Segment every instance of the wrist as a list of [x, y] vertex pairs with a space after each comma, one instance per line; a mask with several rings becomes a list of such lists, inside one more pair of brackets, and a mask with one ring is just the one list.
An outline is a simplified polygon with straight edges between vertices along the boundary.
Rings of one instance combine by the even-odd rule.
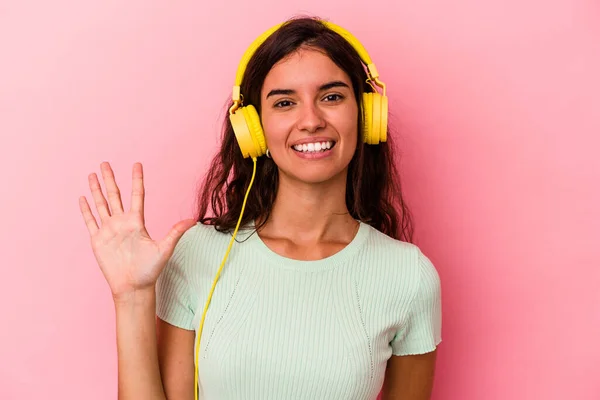
[[115, 304], [115, 307], [119, 307], [124, 306], [128, 307], [132, 305], [145, 305], [150, 303], [154, 304], [156, 295], [154, 285], [146, 288], [141, 289], [137, 289], [130, 291], [118, 294], [113, 294], [113, 300]]

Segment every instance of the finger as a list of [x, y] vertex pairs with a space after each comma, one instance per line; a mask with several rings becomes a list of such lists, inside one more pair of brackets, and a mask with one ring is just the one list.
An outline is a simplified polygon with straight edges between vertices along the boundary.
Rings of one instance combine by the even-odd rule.
[[116, 183], [113, 171], [108, 162], [103, 162], [101, 165], [102, 176], [105, 183], [106, 190], [108, 199], [113, 216], [114, 215], [123, 213], [123, 207], [122, 203], [119, 189]]
[[92, 195], [101, 221], [104, 222], [110, 217], [110, 213], [108, 209], [108, 205], [104, 196], [102, 192], [98, 178], [96, 174], [93, 173], [89, 175], [89, 184]]
[[84, 219], [85, 223], [90, 235], [94, 235], [98, 230], [99, 228], [95, 219], [92, 213], [86, 198], [85, 196], [81, 196], [79, 199], [80, 210]]
[[145, 190], [143, 180], [143, 168], [141, 163], [135, 163], [133, 167], [132, 176], [132, 191], [131, 210], [141, 215], [143, 220], [144, 212], [144, 206]]
[[163, 257], [169, 258], [172, 254], [177, 243], [186, 231], [196, 224], [198, 222], [194, 219], [188, 219], [179, 222], [175, 224], [165, 237], [163, 238], [159, 244], [159, 250]]

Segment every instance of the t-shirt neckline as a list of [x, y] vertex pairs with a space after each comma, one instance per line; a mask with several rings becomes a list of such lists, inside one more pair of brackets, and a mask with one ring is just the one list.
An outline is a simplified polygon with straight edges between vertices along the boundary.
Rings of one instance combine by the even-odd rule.
[[[255, 228], [255, 222], [251, 220], [248, 227], [250, 230], [248, 238], [244, 241], [263, 258], [271, 264], [277, 267], [301, 271], [312, 271], [310, 272], [325, 270], [333, 268], [345, 262], [357, 252], [363, 245], [370, 232], [370, 225], [359, 221], [359, 227], [353, 239], [344, 248], [332, 255], [322, 259], [316, 260], [299, 260], [286, 257], [279, 254], [270, 249], [260, 237]], [[238, 231], [238, 235], [242, 232]]]

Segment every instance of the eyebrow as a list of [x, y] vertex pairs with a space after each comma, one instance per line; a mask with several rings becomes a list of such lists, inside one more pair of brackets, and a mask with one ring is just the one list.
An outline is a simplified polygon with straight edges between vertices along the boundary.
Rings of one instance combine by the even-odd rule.
[[[333, 81], [322, 85], [319, 87], [319, 91], [324, 91], [336, 87], [343, 87], [350, 88], [347, 84], [341, 81]], [[290, 89], [273, 89], [267, 94], [266, 98], [275, 95], [288, 95], [295, 94], [297, 91]]]

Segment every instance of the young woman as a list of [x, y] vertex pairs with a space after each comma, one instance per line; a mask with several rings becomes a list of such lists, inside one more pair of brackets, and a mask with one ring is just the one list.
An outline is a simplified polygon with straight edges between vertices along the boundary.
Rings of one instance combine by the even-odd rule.
[[99, 227], [84, 196], [79, 204], [91, 237], [94, 254], [112, 291], [116, 310], [120, 399], [247, 399], [375, 399], [381, 390], [384, 399], [429, 400], [432, 387], [437, 346], [441, 340], [441, 289], [439, 277], [430, 260], [411, 242], [412, 228], [394, 162], [393, 135], [387, 135], [387, 100], [373, 85], [383, 86], [368, 55], [353, 36], [338, 26], [312, 18], [295, 18], [265, 33], [251, 46], [240, 65], [229, 116], [225, 119], [223, 140], [201, 190], [198, 218], [178, 222], [162, 241], [151, 240], [144, 226], [144, 189], [141, 163], [134, 164], [131, 211], [124, 211], [110, 164], [101, 165], [108, 201], [104, 198], [96, 174], [90, 174], [90, 187], [101, 222]]

